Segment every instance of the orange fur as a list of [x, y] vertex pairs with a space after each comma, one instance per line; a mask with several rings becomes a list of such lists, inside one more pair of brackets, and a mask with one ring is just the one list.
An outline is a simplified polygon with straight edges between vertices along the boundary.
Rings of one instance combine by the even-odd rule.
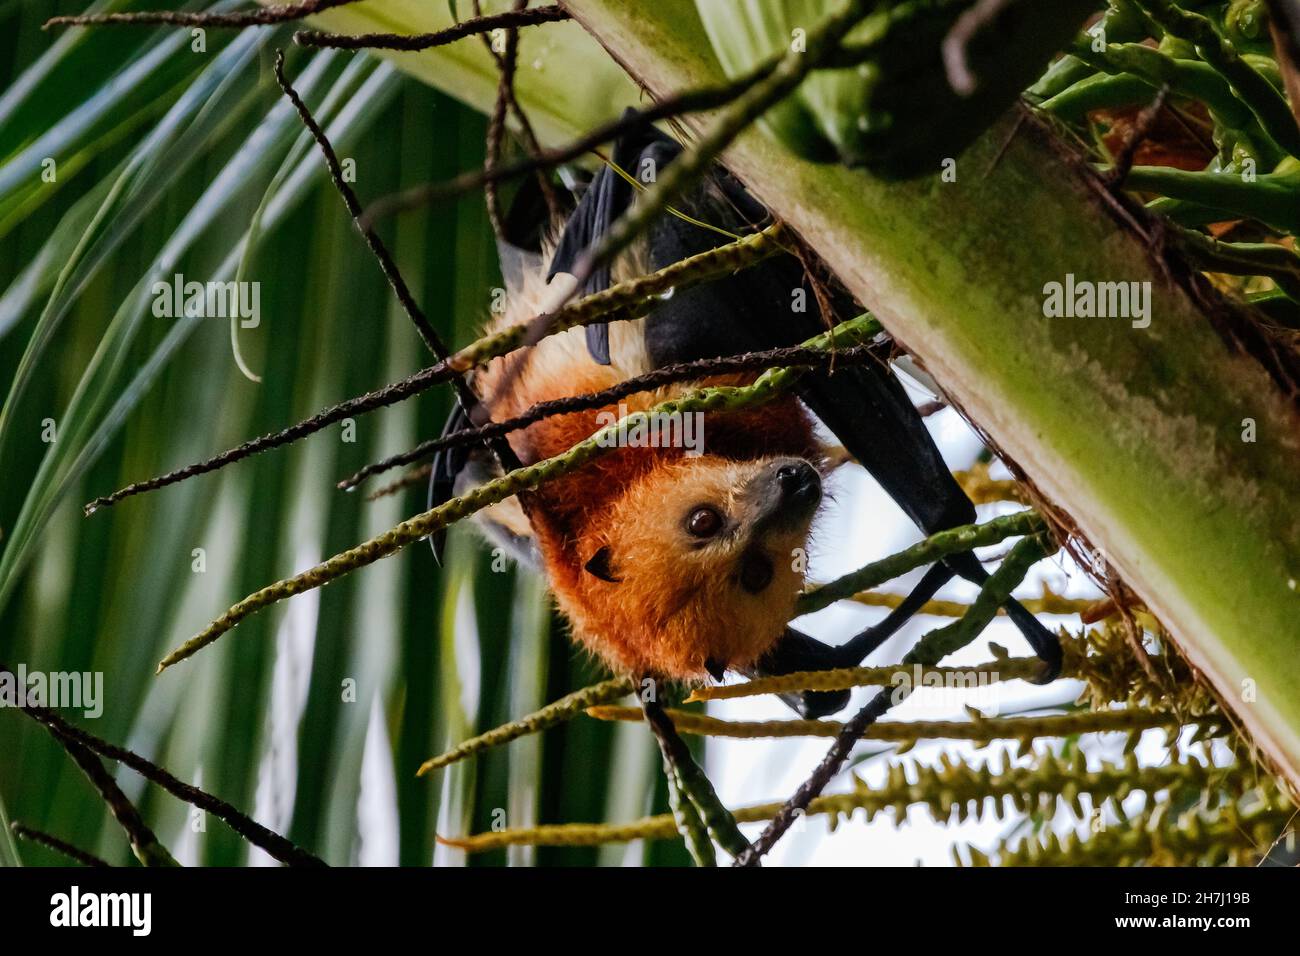
[[[754, 663], [782, 633], [803, 582], [801, 552], [806, 546], [812, 512], [764, 524], [758, 518], [774, 510], [771, 475], [782, 462], [822, 460], [810, 418], [796, 398], [783, 398], [751, 411], [709, 414], [703, 422], [703, 454], [695, 457], [678, 447], [619, 447], [574, 472], [546, 484], [532, 494], [529, 518], [558, 604], [570, 621], [577, 639], [617, 671], [693, 680], [706, 675], [706, 662], [739, 669]], [[649, 369], [639, 349], [640, 323], [611, 324], [612, 366], [599, 366], [588, 357], [581, 328], [548, 338], [532, 349], [526, 367], [513, 373], [509, 394], [498, 394], [510, 358], [495, 361], [475, 379], [475, 388], [495, 420], [513, 416], [537, 402], [600, 390]], [[625, 398], [623, 410], [611, 407], [549, 418], [511, 435], [510, 442], [525, 465], [559, 454], [606, 424], [599, 414], [641, 410], [705, 384], [737, 384], [753, 376], [729, 376], [673, 385]], [[687, 516], [702, 503], [725, 512], [735, 531], [703, 545], [684, 530]], [[739, 560], [762, 553], [773, 568], [771, 583], [760, 593], [750, 593], [738, 584]], [[588, 561], [604, 547], [610, 555], [614, 584], [584, 569]], [[538, 308], [535, 300], [504, 322], [525, 321]]]

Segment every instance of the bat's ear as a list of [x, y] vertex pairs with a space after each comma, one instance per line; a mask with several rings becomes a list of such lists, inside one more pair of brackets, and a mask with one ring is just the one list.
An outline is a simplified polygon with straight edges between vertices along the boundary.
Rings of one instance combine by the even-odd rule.
[[596, 577], [609, 583], [619, 583], [621, 579], [614, 576], [611, 569], [612, 555], [611, 549], [607, 546], [603, 546], [584, 564], [584, 570]]

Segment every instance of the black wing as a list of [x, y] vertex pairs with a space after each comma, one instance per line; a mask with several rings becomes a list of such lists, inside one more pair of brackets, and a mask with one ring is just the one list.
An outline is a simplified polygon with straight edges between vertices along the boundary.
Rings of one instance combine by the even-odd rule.
[[[464, 471], [469, 460], [470, 449], [464, 445], [438, 451], [432, 460], [428, 497], [428, 507], [432, 509], [454, 498], [458, 476]], [[469, 415], [457, 401], [449, 413], [440, 437], [445, 438], [455, 433], [468, 429], [471, 425]], [[441, 565], [446, 538], [446, 528], [442, 528], [430, 535], [429, 540], [436, 561]]]
[[[901, 384], [884, 363], [807, 374], [803, 379], [801, 398], [926, 534], [975, 520], [975, 510], [950, 473]], [[730, 276], [674, 294], [646, 318], [646, 342], [650, 360], [656, 366], [796, 344], [827, 329], [801, 264], [792, 256], [783, 256]], [[633, 186], [607, 167], [599, 171], [565, 228], [548, 273], [570, 272], [587, 248], [625, 211], [633, 196]], [[686, 205], [698, 217], [735, 234], [748, 232], [768, 218], [765, 209], [732, 177], [720, 168]], [[725, 243], [725, 237], [674, 216], [664, 215], [651, 227], [645, 241], [648, 267], [657, 270]], [[615, 160], [625, 171], [661, 170], [681, 152], [678, 144], [651, 127], [626, 136], [615, 150]], [[608, 363], [607, 325], [587, 326], [593, 361]], [[608, 267], [590, 279], [583, 293], [601, 290], [611, 282]], [[838, 302], [844, 318], [858, 310], [843, 294]]]

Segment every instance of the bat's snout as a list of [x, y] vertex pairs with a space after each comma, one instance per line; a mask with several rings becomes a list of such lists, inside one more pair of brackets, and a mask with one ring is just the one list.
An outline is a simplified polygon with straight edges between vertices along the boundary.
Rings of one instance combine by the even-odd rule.
[[821, 478], [815, 468], [807, 462], [800, 460], [779, 465], [776, 470], [775, 477], [782, 499], [791, 505], [800, 508], [815, 507], [821, 500]]
[[772, 462], [753, 479], [750, 490], [758, 512], [755, 522], [757, 529], [764, 532], [782, 532], [792, 530], [805, 530], [822, 499], [822, 484], [820, 475], [811, 464], [801, 459], [783, 458]]

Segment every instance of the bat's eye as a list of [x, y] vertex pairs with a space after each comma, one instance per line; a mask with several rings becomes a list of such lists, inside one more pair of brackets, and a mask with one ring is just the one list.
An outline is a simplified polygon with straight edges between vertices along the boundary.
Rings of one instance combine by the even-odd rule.
[[746, 555], [742, 561], [740, 572], [740, 582], [742, 587], [751, 594], [756, 594], [762, 591], [771, 583], [774, 573], [773, 565], [767, 557], [760, 553], [751, 553]]
[[722, 528], [724, 523], [722, 517], [714, 508], [703, 506], [693, 510], [688, 517], [686, 523], [686, 529], [693, 537], [704, 538], [714, 537]]

